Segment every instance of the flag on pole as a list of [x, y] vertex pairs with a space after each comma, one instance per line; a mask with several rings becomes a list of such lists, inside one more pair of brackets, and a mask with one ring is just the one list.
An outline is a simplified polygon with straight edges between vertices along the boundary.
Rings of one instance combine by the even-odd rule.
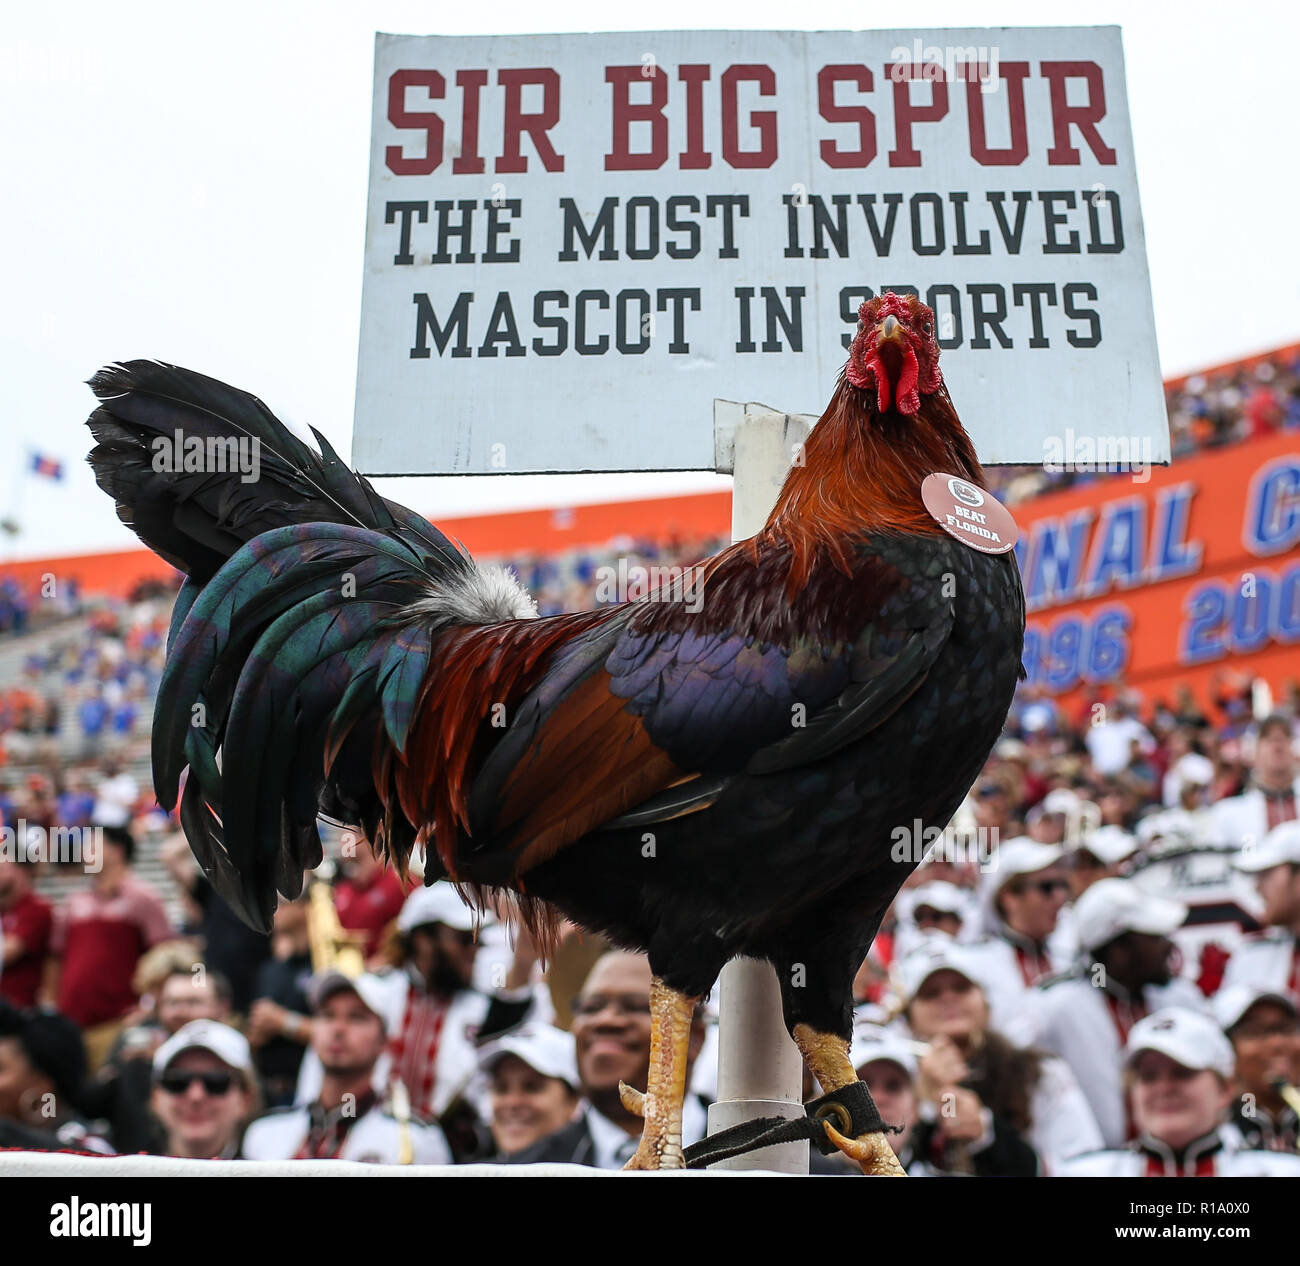
[[33, 451], [30, 455], [30, 471], [35, 474], [58, 481], [63, 480], [63, 464], [58, 459]]

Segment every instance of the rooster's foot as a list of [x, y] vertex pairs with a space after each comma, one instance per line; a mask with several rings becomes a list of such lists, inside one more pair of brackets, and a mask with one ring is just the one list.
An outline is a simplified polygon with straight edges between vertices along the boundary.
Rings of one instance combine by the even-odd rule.
[[696, 1000], [672, 989], [656, 976], [651, 987], [651, 1050], [648, 1086], [644, 1094], [620, 1082], [620, 1098], [625, 1109], [645, 1122], [637, 1150], [624, 1168], [630, 1170], [685, 1169], [681, 1132], [682, 1101], [685, 1092], [690, 1033]]

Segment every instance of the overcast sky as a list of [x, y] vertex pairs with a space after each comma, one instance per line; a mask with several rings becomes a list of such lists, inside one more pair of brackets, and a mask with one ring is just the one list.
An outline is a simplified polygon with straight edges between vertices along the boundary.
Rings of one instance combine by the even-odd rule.
[[[0, 518], [15, 512], [25, 531], [0, 547], [10, 557], [122, 548], [133, 543], [84, 465], [90, 395], [83, 382], [103, 362], [146, 356], [180, 363], [255, 391], [285, 418], [318, 426], [345, 454], [350, 448], [362, 266], [374, 32], [473, 34], [510, 32], [716, 28], [790, 29], [788, 5], [675, 0], [617, 10], [585, 0], [462, 6], [380, 0], [359, 4], [228, 0], [218, 5], [78, 2], [7, 8], [0, 40], [2, 290], [0, 294]], [[1300, 46], [1300, 5], [1277, 3], [1150, 5], [911, 0], [887, 24], [878, 6], [815, 0], [797, 10], [808, 29], [1044, 25], [1121, 25], [1162, 369], [1167, 376], [1300, 338], [1300, 193], [1294, 77], [1281, 57]], [[727, 485], [716, 475], [385, 480], [383, 491], [435, 516]], [[63, 460], [69, 473], [60, 485], [20, 475], [31, 448]]]

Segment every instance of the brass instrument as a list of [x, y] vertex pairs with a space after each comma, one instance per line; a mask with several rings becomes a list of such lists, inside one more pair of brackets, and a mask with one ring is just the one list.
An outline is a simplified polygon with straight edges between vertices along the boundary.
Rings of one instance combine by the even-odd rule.
[[332, 887], [334, 866], [326, 862], [317, 871], [310, 884], [307, 917], [310, 951], [314, 974], [336, 969], [351, 978], [360, 975], [365, 969], [363, 950], [365, 935], [346, 931], [339, 920]]
[[[1296, 1114], [1300, 1117], [1300, 1089], [1279, 1078], [1273, 1082], [1274, 1088], [1283, 1100]], [[1300, 1151], [1300, 1140], [1297, 1140], [1297, 1151]]]
[[411, 1131], [411, 1105], [408, 1091], [401, 1079], [394, 1074], [390, 1079], [389, 1090], [390, 1109], [399, 1127], [399, 1147], [398, 1164], [410, 1165], [414, 1163], [414, 1149]]
[[1063, 844], [1068, 849], [1076, 849], [1080, 847], [1087, 836], [1099, 829], [1102, 823], [1101, 809], [1095, 802], [1080, 798], [1065, 814], [1066, 820]]

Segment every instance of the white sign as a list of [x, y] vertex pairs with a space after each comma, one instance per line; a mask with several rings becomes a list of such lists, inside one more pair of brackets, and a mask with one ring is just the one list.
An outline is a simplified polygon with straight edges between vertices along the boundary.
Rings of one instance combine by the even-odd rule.
[[936, 310], [945, 381], [985, 462], [1058, 461], [1067, 442], [1138, 438], [1151, 461], [1167, 461], [1169, 453], [1118, 27], [864, 32], [678, 32], [454, 38], [378, 36], [354, 462], [370, 475], [713, 469], [712, 400], [764, 400], [789, 412], [820, 414], [835, 385], [862, 301], [879, 291], [914, 289]]

